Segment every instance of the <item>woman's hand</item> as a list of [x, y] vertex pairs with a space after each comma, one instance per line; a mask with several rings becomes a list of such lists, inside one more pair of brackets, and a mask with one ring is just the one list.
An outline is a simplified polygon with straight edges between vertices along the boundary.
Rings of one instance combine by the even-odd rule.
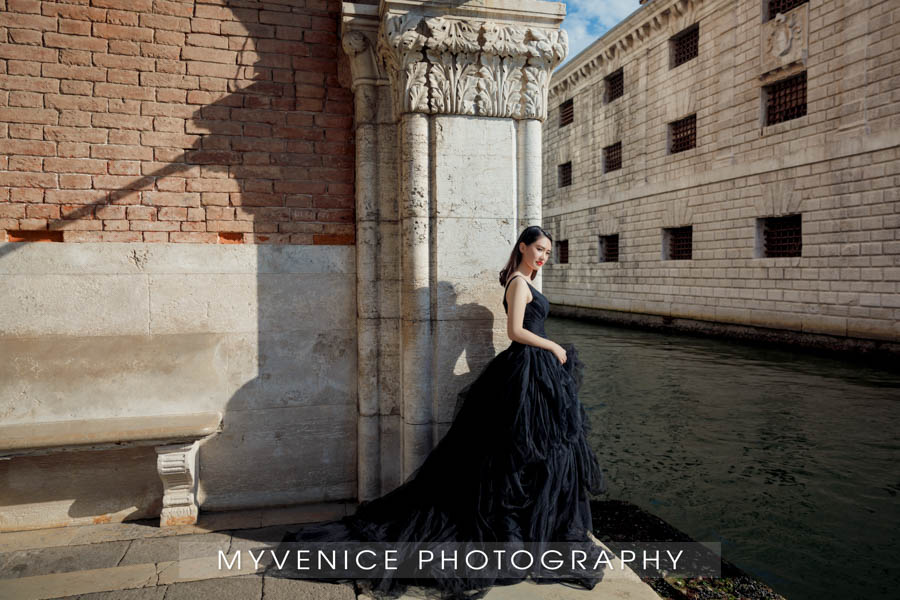
[[567, 355], [566, 351], [563, 347], [556, 343], [554, 343], [554, 347], [551, 350], [555, 356], [559, 359], [561, 364], [565, 363], [567, 359]]

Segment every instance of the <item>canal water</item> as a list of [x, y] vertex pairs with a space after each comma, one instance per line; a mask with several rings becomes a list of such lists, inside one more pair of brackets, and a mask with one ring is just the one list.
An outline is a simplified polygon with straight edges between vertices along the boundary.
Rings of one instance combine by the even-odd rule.
[[546, 322], [547, 335], [556, 342], [574, 342], [587, 368], [580, 397], [592, 421], [592, 444], [609, 479], [608, 499], [628, 500], [698, 540], [721, 542], [724, 557], [791, 600], [896, 598], [900, 585], [900, 501], [900, 367], [874, 366], [864, 361], [825, 356], [787, 347], [774, 348], [733, 341], [623, 328], [552, 317]]

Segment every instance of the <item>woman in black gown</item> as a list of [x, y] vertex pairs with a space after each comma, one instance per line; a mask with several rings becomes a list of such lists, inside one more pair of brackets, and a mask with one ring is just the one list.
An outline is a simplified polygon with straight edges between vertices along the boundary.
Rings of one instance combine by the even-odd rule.
[[[583, 367], [572, 344], [559, 345], [547, 338], [543, 326], [549, 310], [549, 300], [529, 283], [550, 255], [553, 238], [538, 225], [523, 229], [499, 278], [506, 290], [503, 303], [508, 315], [507, 331], [512, 343], [489, 362], [476, 379], [459, 392], [453, 424], [424, 461], [398, 488], [376, 499], [362, 502], [354, 514], [332, 522], [305, 525], [285, 536], [275, 555], [280, 557], [308, 542], [359, 542], [398, 543], [400, 564], [414, 560], [411, 542], [438, 543], [474, 542], [492, 543], [573, 542], [587, 554], [586, 566], [594, 567], [599, 548], [587, 537], [591, 529], [590, 495], [606, 492], [606, 479], [587, 440], [589, 421], [578, 397]], [[530, 576], [537, 583], [562, 583], [590, 589], [603, 577], [602, 568], [540, 570], [540, 566], [511, 578], [509, 572], [486, 569], [475, 578], [466, 576], [464, 571], [449, 569], [418, 579], [402, 579], [379, 563], [359, 583], [369, 594], [384, 598], [398, 597], [414, 585], [429, 598], [479, 598], [493, 585], [511, 584]], [[269, 576], [305, 579], [317, 579], [292, 568], [291, 559], [280, 569], [269, 568]]]

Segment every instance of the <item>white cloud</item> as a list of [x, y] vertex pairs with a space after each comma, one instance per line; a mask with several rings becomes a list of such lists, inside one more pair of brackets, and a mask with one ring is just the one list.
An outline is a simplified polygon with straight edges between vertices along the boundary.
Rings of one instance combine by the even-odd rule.
[[567, 57], [567, 61], [576, 55], [592, 43], [604, 33], [639, 8], [639, 0], [562, 0], [567, 7], [567, 15], [561, 27], [566, 30], [569, 38], [569, 53]]

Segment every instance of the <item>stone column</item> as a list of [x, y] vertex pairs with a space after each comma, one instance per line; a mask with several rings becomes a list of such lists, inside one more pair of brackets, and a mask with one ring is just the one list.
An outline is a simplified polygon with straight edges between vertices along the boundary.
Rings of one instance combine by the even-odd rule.
[[[381, 292], [382, 247], [381, 240], [381, 146], [379, 106], [391, 103], [379, 101], [382, 94], [389, 98], [388, 81], [375, 52], [379, 21], [376, 6], [346, 4], [343, 11], [342, 46], [350, 60], [355, 106], [356, 194], [358, 374], [358, 407], [359, 413], [357, 447], [358, 457], [358, 500], [370, 499], [382, 494], [382, 391], [379, 374], [386, 366], [380, 354], [390, 330], [382, 321], [389, 311], [385, 309]], [[387, 151], [393, 151], [392, 144], [388, 144]]]
[[[547, 87], [551, 71], [567, 54], [567, 36], [558, 28], [564, 16], [564, 4], [536, 0], [461, 2], [453, 0], [382, 0], [378, 7], [344, 3], [344, 47], [351, 57], [357, 105], [357, 210], [360, 328], [360, 500], [389, 491], [415, 471], [451, 423], [457, 394], [508, 341], [498, 275], [522, 226], [541, 223], [541, 124], [547, 113]], [[372, 104], [367, 98], [375, 98], [374, 114], [384, 115], [383, 123], [370, 129], [364, 121]], [[385, 381], [398, 384], [386, 392]]]

